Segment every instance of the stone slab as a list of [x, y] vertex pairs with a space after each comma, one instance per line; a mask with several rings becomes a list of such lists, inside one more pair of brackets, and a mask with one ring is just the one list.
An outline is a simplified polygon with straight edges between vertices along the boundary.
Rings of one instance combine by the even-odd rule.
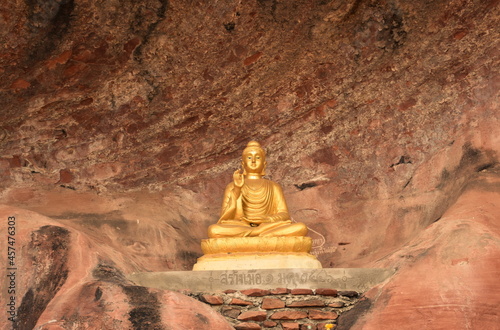
[[391, 277], [394, 273], [394, 269], [378, 268], [325, 268], [321, 269], [277, 269], [205, 271], [182, 271], [135, 273], [126, 276], [137, 285], [161, 289], [176, 290], [206, 291], [210, 292], [223, 291], [229, 289], [239, 290], [252, 288], [271, 289], [283, 287], [290, 288], [308, 288], [312, 289], [323, 288], [331, 288], [339, 290], [348, 290], [363, 292]]

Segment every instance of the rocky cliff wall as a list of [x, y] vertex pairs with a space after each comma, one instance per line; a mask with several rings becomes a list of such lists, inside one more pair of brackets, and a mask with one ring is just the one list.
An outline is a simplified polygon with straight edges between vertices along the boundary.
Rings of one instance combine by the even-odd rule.
[[[217, 218], [222, 192], [247, 140], [257, 139], [268, 149], [270, 177], [283, 185], [294, 218], [324, 236], [316, 235], [316, 250], [325, 265], [356, 265], [355, 260], [375, 253], [377, 257], [412, 238], [421, 229], [439, 218], [456, 197], [471, 174], [498, 162], [498, 1], [413, 2], [409, 1], [258, 1], [180, 2], [175, 1], [105, 2], [86, 0], [10, 2], [2, 5], [1, 102], [1, 161], [3, 202], [34, 209], [48, 215], [84, 221], [91, 217], [116, 221], [151, 220], [171, 225], [181, 239], [191, 241], [181, 253], [200, 253], [194, 243], [204, 236], [204, 229]], [[61, 198], [72, 200], [80, 193], [89, 194], [95, 213], [61, 205]], [[135, 210], [151, 200], [155, 211], [128, 215], [124, 204]], [[142, 201], [132, 194], [123, 196], [130, 202], [116, 202], [116, 195], [132, 192], [153, 193]], [[61, 197], [46, 197], [49, 190]]]
[[391, 256], [443, 215], [479, 173], [496, 173], [500, 143], [498, 98], [499, 16], [497, 0], [389, 1], [354, 0], [350, 1], [178, 1], [18, 0], [0, 3], [0, 169], [1, 203], [39, 212], [125, 253], [135, 268], [144, 270], [189, 269], [201, 252], [198, 241], [206, 236], [206, 228], [217, 219], [223, 190], [237, 164], [241, 150], [249, 139], [259, 140], [268, 150], [269, 177], [283, 185], [293, 219], [307, 224], [315, 241], [314, 251], [325, 267], [363, 266]]

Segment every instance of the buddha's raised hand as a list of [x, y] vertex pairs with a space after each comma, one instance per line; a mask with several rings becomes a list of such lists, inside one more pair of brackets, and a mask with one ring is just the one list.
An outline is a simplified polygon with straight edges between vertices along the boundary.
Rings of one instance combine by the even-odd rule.
[[239, 169], [237, 169], [233, 174], [233, 181], [235, 186], [240, 188], [243, 186], [244, 182], [244, 177], [242, 171]]

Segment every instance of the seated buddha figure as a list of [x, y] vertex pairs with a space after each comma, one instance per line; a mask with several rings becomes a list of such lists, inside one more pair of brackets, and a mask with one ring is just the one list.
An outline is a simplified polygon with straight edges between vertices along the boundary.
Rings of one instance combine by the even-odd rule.
[[282, 236], [305, 236], [308, 228], [302, 223], [292, 223], [289, 216], [287, 207], [281, 187], [276, 183], [264, 178], [266, 164], [265, 153], [258, 142], [250, 141], [244, 150], [242, 156], [242, 164], [243, 172], [239, 169], [234, 172], [233, 181], [227, 185], [224, 194], [220, 219], [208, 229], [208, 238], [245, 237]]

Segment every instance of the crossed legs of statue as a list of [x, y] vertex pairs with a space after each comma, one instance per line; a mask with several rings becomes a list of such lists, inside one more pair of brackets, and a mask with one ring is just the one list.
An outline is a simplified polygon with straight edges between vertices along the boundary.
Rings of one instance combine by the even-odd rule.
[[229, 221], [224, 224], [215, 224], [210, 226], [208, 230], [208, 236], [211, 238], [236, 237], [255, 237], [259, 236], [262, 237], [269, 236], [267, 237], [278, 236], [305, 236], [307, 233], [307, 227], [302, 223], [293, 223], [289, 220], [286, 221], [263, 223], [258, 226], [254, 227], [247, 224], [243, 225], [238, 220], [239, 224], [231, 224], [238, 221]]

